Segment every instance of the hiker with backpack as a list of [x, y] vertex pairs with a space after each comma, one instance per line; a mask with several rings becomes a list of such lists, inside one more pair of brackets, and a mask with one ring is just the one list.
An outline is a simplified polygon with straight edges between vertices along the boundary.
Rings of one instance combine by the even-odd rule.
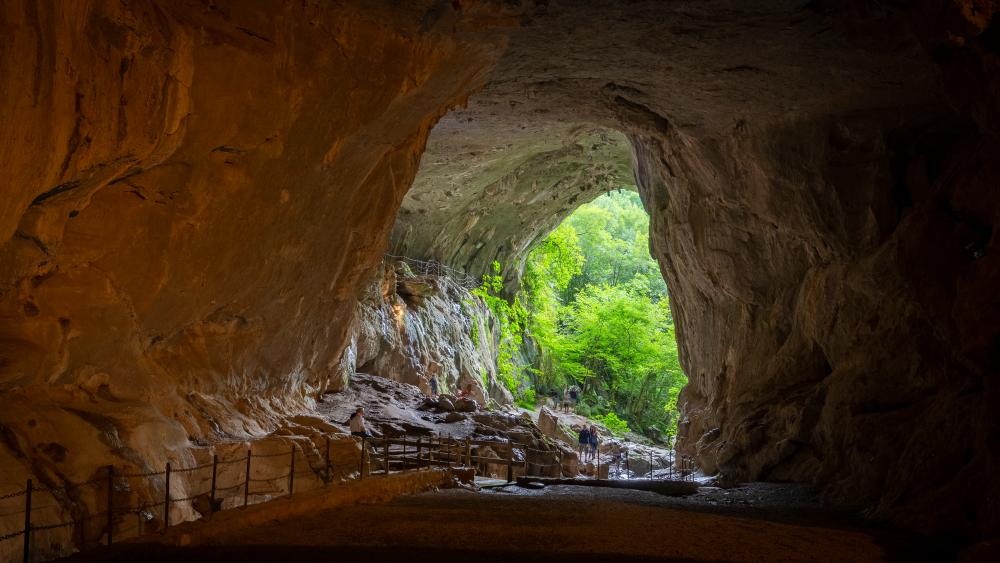
[[585, 462], [590, 449], [590, 430], [585, 424], [579, 432], [578, 439], [580, 460]]

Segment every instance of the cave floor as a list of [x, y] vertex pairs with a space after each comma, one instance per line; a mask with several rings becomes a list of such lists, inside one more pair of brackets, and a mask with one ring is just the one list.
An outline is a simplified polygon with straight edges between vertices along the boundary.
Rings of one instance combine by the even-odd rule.
[[183, 561], [187, 563], [229, 561], [248, 563], [270, 561], [431, 561], [462, 560], [482, 562], [541, 561], [913, 561], [915, 546], [903, 538], [850, 521], [843, 515], [822, 511], [796, 489], [762, 485], [729, 490], [711, 489], [688, 498], [674, 498], [643, 491], [557, 486], [532, 491], [513, 486], [482, 493], [456, 489], [399, 498], [386, 504], [370, 504], [337, 509], [268, 526], [227, 532], [213, 540], [213, 544], [182, 548], [149, 543], [120, 544], [111, 551], [97, 551], [68, 558], [75, 562]]

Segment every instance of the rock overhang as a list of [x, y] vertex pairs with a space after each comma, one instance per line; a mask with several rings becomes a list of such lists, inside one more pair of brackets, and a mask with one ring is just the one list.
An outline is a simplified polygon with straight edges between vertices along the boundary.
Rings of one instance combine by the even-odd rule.
[[[972, 13], [960, 3], [921, 2], [889, 9], [837, 2], [573, 2], [368, 5], [366, 10], [217, 3], [216, 8], [81, 2], [67, 19], [27, 2], [5, 6], [14, 33], [3, 60], [7, 73], [2, 166], [12, 177], [0, 216], [3, 319], [0, 372], [4, 395], [3, 424], [16, 439], [4, 465], [12, 474], [83, 479], [124, 451], [102, 443], [98, 426], [67, 449], [88, 455], [56, 460], [50, 424], [29, 425], [25, 408], [53, 423], [72, 425], [73, 409], [113, 414], [119, 429], [160, 427], [178, 452], [187, 437], [259, 436], [330, 383], [359, 295], [388, 240], [397, 208], [417, 210], [405, 199], [431, 127], [448, 107], [467, 101], [467, 107], [446, 116], [427, 142], [432, 157], [440, 135], [452, 134], [452, 146], [504, 139], [522, 157], [499, 163], [489, 174], [501, 179], [534, 156], [580, 146], [579, 155], [608, 152], [615, 182], [633, 175], [651, 217], [651, 240], [670, 287], [687, 372], [683, 449], [734, 476], [831, 482], [840, 501], [867, 502], [915, 527], [997, 530], [984, 495], [921, 454], [926, 447], [965, 461], [962, 472], [991, 487], [990, 414], [998, 399], [985, 377], [997, 370], [995, 301], [988, 294], [997, 269], [995, 255], [996, 197], [987, 188], [996, 177], [996, 60], [988, 8]], [[437, 198], [439, 221], [410, 221], [407, 252], [480, 268], [489, 261], [469, 258], [489, 219], [460, 236], [471, 216], [465, 207], [514, 206], [503, 198]], [[509, 235], [523, 242], [487, 249], [507, 263], [548, 228], [536, 217], [537, 231]], [[456, 177], [483, 155], [422, 165], [429, 178]], [[558, 207], [541, 207], [553, 227], [570, 196], [555, 192]], [[577, 141], [602, 134], [617, 140], [596, 151]], [[162, 452], [132, 448], [128, 461], [159, 460]], [[129, 445], [146, 447], [144, 433], [120, 432]], [[523, 210], [504, 214], [504, 227]]]

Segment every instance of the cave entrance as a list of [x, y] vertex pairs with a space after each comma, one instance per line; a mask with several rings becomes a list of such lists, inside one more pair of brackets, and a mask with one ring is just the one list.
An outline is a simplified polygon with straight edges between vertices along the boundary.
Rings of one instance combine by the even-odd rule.
[[391, 255], [437, 262], [462, 271], [476, 281], [485, 276], [489, 282], [478, 291], [495, 294], [490, 302], [499, 321], [496, 378], [522, 408], [560, 405], [567, 389], [578, 394], [576, 413], [600, 422], [619, 435], [631, 430], [668, 443], [675, 434], [677, 420], [676, 396], [687, 381], [678, 358], [673, 322], [663, 275], [649, 251], [649, 218], [635, 189], [632, 144], [619, 131], [588, 124], [492, 121], [458, 110], [445, 117], [432, 132], [415, 181], [402, 203], [393, 232]]
[[[656, 262], [649, 252], [649, 218], [635, 189], [616, 189], [578, 207], [555, 229], [548, 234], [528, 253], [519, 300], [527, 313], [524, 332], [537, 353], [517, 396], [520, 405], [533, 409], [546, 395], [558, 406], [597, 421], [619, 437], [632, 430], [658, 441], [672, 442], [678, 421], [677, 396], [687, 380], [680, 363], [666, 284]], [[578, 400], [565, 401], [566, 390], [577, 390]]]

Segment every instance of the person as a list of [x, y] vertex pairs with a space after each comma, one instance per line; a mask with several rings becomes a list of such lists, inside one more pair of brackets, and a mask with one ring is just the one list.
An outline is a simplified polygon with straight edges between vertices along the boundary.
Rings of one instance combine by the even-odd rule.
[[571, 412], [570, 411], [570, 391], [567, 387], [564, 391], [562, 398], [562, 410], [567, 413]]
[[590, 456], [592, 461], [595, 458], [598, 450], [599, 435], [597, 430], [596, 425], [591, 425], [589, 433]]
[[354, 413], [349, 417], [348, 423], [352, 436], [358, 436], [368, 438], [372, 437], [370, 433], [366, 429], [364, 417], [364, 411], [363, 407], [358, 407]]
[[438, 382], [436, 378], [436, 375], [432, 375], [429, 383], [432, 395], [436, 396], [439, 394], [438, 389]]
[[581, 461], [586, 462], [588, 451], [589, 453], [590, 434], [590, 430], [585, 424], [579, 432], [578, 441]]
[[570, 407], [574, 409], [578, 401], [578, 395], [579, 393], [577, 388], [574, 386], [569, 389]]

